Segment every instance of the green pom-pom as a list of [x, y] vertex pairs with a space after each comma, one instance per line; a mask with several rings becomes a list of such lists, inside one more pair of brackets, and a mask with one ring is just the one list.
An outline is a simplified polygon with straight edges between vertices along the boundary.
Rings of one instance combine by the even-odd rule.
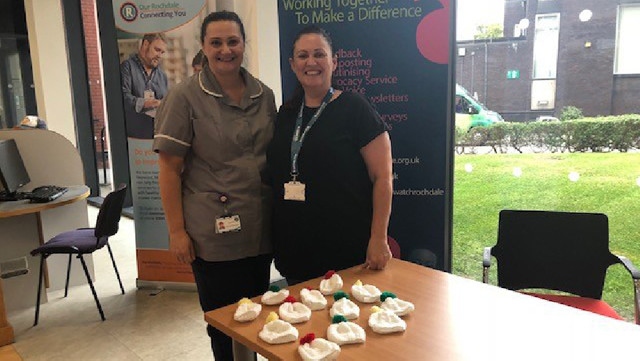
[[383, 302], [389, 297], [393, 298], [397, 298], [397, 297], [394, 293], [386, 291], [384, 292], [382, 292], [381, 296], [380, 294], [380, 298], [381, 302]]
[[275, 292], [279, 292], [280, 291], [280, 287], [276, 285], [272, 285], [269, 287], [269, 291]]
[[348, 322], [348, 321], [343, 315], [335, 314], [332, 319], [332, 323], [335, 324], [342, 322]]
[[349, 299], [349, 298], [348, 294], [343, 291], [338, 291], [333, 295], [334, 301], [337, 301], [343, 298], [345, 298]]

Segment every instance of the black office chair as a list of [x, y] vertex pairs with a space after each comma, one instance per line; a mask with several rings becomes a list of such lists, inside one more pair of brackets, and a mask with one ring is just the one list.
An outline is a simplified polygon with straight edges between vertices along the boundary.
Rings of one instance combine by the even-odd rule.
[[[607, 268], [614, 264], [622, 264], [631, 275], [634, 287], [635, 323], [640, 324], [640, 304], [639, 299], [640, 273], [627, 258], [611, 254], [609, 250], [609, 239], [608, 218], [605, 214], [518, 210], [502, 210], [499, 217], [498, 241], [494, 247], [485, 247], [483, 258], [483, 282], [488, 283], [489, 270], [492, 255], [497, 259], [498, 286], [513, 290], [537, 289], [531, 292], [523, 292], [531, 295], [614, 318], [622, 319], [613, 308], [601, 300]], [[566, 294], [550, 294], [537, 292], [538, 289], [560, 291]]]
[[82, 228], [62, 233], [54, 237], [39, 247], [30, 252], [32, 256], [41, 255], [36, 308], [34, 326], [38, 324], [43, 275], [44, 262], [46, 258], [53, 254], [65, 254], [69, 255], [64, 297], [67, 297], [72, 254], [76, 254], [80, 260], [102, 320], [104, 321], [105, 317], [90, 276], [83, 255], [88, 254], [107, 246], [122, 294], [125, 293], [115, 261], [108, 241], [109, 237], [117, 233], [126, 192], [126, 185], [123, 184], [106, 196], [100, 208], [96, 223], [95, 228]]

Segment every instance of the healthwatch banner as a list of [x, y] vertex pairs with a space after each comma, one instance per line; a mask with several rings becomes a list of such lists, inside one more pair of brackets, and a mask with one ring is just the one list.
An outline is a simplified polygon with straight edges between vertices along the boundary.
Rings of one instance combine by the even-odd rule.
[[140, 0], [138, 1], [114, 1], [113, 4], [116, 27], [123, 31], [131, 33], [141, 33], [162, 32], [167, 31], [180, 26], [188, 22], [199, 14], [203, 9], [205, 5], [205, 0], [159, 1]]
[[401, 246], [402, 258], [449, 270], [449, 215], [451, 196], [449, 170], [452, 159], [452, 148], [448, 146], [449, 128], [448, 114], [450, 85], [452, 81], [449, 60], [451, 49], [449, 36], [451, 11], [448, 0], [278, 0], [279, 12], [281, 62], [284, 98], [288, 98], [295, 87], [296, 79], [290, 68], [288, 60], [291, 56], [293, 40], [299, 30], [313, 23], [328, 30], [333, 40], [334, 50], [338, 57], [338, 67], [334, 74], [334, 82], [337, 88], [363, 94], [375, 105], [383, 120], [389, 125], [394, 160], [394, 199], [389, 233]]

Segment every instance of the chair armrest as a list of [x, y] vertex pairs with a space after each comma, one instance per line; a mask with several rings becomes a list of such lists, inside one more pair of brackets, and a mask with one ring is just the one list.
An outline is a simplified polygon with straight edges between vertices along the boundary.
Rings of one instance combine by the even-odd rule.
[[483, 251], [483, 267], [487, 267], [487, 268], [491, 266], [491, 253], [492, 247], [485, 247]]
[[628, 258], [624, 257], [625, 256], [616, 255], [616, 256], [632, 276], [634, 280], [640, 280], [640, 272]]
[[485, 247], [483, 253], [483, 283], [488, 283], [489, 279], [488, 280], [489, 274], [489, 268], [491, 265], [491, 251], [492, 247]]
[[635, 323], [640, 326], [640, 273], [630, 260], [623, 256], [616, 255], [616, 256], [631, 275], [633, 279], [634, 289], [634, 309]]

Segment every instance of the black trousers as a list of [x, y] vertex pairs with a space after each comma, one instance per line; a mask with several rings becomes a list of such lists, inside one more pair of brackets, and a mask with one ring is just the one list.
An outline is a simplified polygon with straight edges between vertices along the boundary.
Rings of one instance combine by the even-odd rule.
[[[264, 293], [268, 289], [270, 276], [271, 255], [261, 255], [259, 256], [230, 261], [210, 262], [197, 258], [191, 264], [199, 296], [199, 301], [204, 312], [235, 303], [244, 297], [253, 297]], [[211, 339], [211, 346], [216, 361], [233, 361], [232, 344], [231, 338], [208, 324], [207, 331]]]
[[287, 286], [292, 286], [297, 284], [300, 283], [305, 282], [302, 280], [294, 279], [285, 277], [285, 280], [287, 284]]

